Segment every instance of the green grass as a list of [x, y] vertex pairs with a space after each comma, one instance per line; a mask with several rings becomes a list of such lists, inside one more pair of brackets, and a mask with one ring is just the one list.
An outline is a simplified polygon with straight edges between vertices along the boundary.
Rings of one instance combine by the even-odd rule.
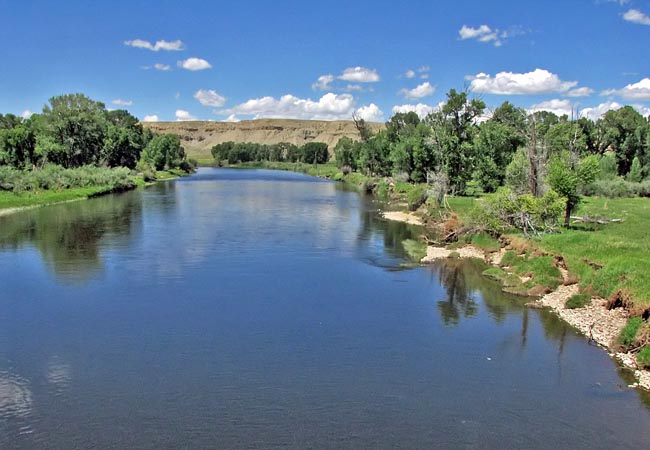
[[415, 261], [420, 261], [426, 256], [427, 252], [427, 244], [423, 242], [418, 241], [411, 239], [407, 239], [402, 241], [402, 245], [405, 251], [410, 258]]
[[621, 332], [618, 338], [618, 343], [622, 346], [626, 348], [632, 345], [636, 338], [637, 333], [639, 329], [643, 323], [643, 319], [640, 317], [633, 317], [627, 320], [626, 325]]
[[21, 193], [16, 193], [4, 191], [0, 191], [0, 209], [40, 206], [51, 204], [88, 198], [111, 192], [113, 188], [105, 186], [93, 186], [95, 187], [76, 188], [72, 188], [59, 191], [44, 190], [36, 192], [34, 191], [29, 191]]
[[474, 234], [471, 238], [470, 243], [474, 246], [486, 252], [495, 252], [500, 250], [500, 244], [498, 240], [486, 233], [481, 233]]
[[646, 369], [650, 369], [650, 346], [646, 346], [638, 353], [637, 358], [637, 362], [640, 367]]
[[582, 288], [604, 298], [610, 298], [618, 292], [626, 299], [632, 311], [638, 313], [650, 307], [650, 271], [647, 266], [650, 261], [650, 198], [625, 198], [619, 199], [587, 198], [577, 215], [596, 217], [619, 218], [624, 222], [592, 226], [576, 226], [559, 234], [543, 236], [539, 244], [542, 249], [564, 256], [570, 272], [578, 277]]
[[565, 306], [570, 309], [575, 309], [584, 307], [591, 303], [591, 297], [589, 294], [581, 293], [580, 294], [576, 294], [571, 297], [566, 301]]

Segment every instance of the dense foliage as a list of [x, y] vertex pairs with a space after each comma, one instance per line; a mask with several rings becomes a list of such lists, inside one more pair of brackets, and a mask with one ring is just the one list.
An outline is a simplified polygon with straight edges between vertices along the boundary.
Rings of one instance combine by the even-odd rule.
[[51, 164], [66, 168], [89, 166], [135, 168], [143, 156], [142, 164], [149, 165], [159, 170], [176, 168], [189, 169], [184, 152], [177, 137], [170, 135], [157, 137], [148, 129], [144, 128], [136, 118], [124, 110], [108, 111], [103, 103], [91, 99], [82, 94], [69, 94], [51, 98], [40, 114], [35, 114], [26, 120], [12, 114], [0, 115], [0, 166], [7, 166], [19, 169], [40, 169]]
[[[650, 177], [650, 126], [648, 120], [630, 106], [610, 111], [594, 122], [586, 117], [575, 119], [545, 111], [530, 113], [505, 102], [489, 114], [483, 101], [452, 89], [442, 107], [421, 119], [413, 112], [395, 114], [386, 124], [385, 129], [373, 134], [360, 118], [355, 121], [360, 132], [360, 141], [342, 138], [333, 150], [338, 166], [360, 171], [370, 176], [393, 176], [399, 181], [422, 182], [445, 175], [448, 182], [448, 193], [467, 195], [471, 180], [488, 194], [507, 184], [516, 194], [530, 194], [539, 198], [549, 189], [554, 189], [567, 199], [565, 213], [570, 216], [584, 193], [597, 193], [601, 195], [643, 195], [648, 190], [644, 181]], [[608, 194], [605, 183], [614, 183], [619, 187]]]
[[320, 142], [309, 142], [299, 147], [294, 144], [284, 142], [272, 145], [252, 143], [237, 143], [229, 141], [214, 146], [211, 150], [214, 159], [219, 162], [226, 161], [230, 164], [264, 161], [285, 162], [298, 162], [314, 164], [318, 164], [327, 163], [329, 156], [327, 144]]

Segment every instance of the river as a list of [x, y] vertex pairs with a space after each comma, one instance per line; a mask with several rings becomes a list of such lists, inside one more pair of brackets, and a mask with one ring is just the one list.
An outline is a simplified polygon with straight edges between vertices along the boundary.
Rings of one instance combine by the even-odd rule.
[[418, 236], [418, 228], [382, 220], [377, 213], [380, 204], [339, 184], [288, 172], [201, 168], [196, 175], [132, 192], [26, 211], [0, 218], [0, 449], [466, 449], [642, 449], [650, 443], [650, 398], [626, 386], [632, 380], [604, 353], [547, 311], [524, 308], [524, 300], [501, 293], [498, 286], [481, 276], [481, 263], [454, 261], [413, 268], [402, 242]]

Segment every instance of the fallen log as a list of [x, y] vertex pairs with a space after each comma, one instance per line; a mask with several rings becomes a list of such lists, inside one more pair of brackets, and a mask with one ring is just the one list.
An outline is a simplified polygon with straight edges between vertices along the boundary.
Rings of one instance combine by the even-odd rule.
[[616, 219], [598, 218], [574, 216], [570, 216], [571, 220], [580, 223], [591, 223], [600, 224], [619, 223], [623, 222], [623, 219]]

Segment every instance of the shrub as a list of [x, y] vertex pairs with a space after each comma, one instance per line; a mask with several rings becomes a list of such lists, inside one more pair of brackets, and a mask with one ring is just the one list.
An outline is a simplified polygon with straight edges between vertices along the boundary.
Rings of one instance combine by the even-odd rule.
[[409, 211], [414, 211], [418, 209], [427, 199], [427, 191], [425, 185], [414, 185], [407, 193], [407, 197], [408, 207]]
[[591, 303], [591, 296], [584, 293], [579, 293], [581, 294], [576, 294], [571, 297], [567, 300], [565, 304], [566, 308], [573, 309], [581, 308]]

